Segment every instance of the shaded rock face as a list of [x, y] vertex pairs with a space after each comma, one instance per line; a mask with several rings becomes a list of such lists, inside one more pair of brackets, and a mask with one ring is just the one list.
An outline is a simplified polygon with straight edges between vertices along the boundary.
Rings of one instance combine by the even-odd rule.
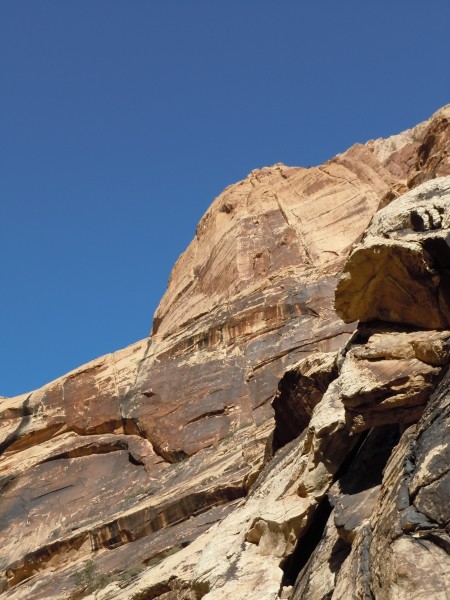
[[450, 583], [449, 532], [449, 446], [450, 442], [449, 421], [449, 378], [448, 374], [432, 397], [422, 418], [417, 425], [407, 430], [392, 455], [386, 468], [380, 493], [371, 517], [356, 535], [351, 553], [339, 574], [333, 598], [372, 597], [384, 599], [397, 598], [447, 598]]
[[272, 451], [276, 451], [297, 437], [309, 424], [314, 408], [320, 401], [331, 382], [337, 377], [337, 353], [314, 353], [288, 369], [280, 381], [276, 395], [272, 403], [274, 411], [275, 426], [272, 438]]
[[[155, 318], [150, 338], [92, 362], [28, 395], [0, 400], [0, 530], [4, 541], [0, 555], [0, 597], [12, 599], [78, 598], [117, 599], [338, 598], [402, 598], [416, 590], [419, 598], [444, 598], [448, 584], [447, 391], [450, 329], [448, 304], [449, 162], [448, 106], [426, 122], [405, 133], [354, 147], [321, 166], [307, 169], [277, 165], [254, 172], [218, 197], [200, 222], [194, 240], [176, 264]], [[423, 557], [422, 574], [408, 574], [416, 551]], [[429, 573], [435, 573], [436, 584], [425, 583]], [[441, 565], [439, 573], [431, 569], [433, 560]]]

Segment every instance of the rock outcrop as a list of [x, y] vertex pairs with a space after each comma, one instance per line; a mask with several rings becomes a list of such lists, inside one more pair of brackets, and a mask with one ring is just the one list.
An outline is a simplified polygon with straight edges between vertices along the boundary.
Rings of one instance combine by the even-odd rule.
[[355, 146], [319, 167], [305, 169], [277, 165], [254, 172], [218, 197], [200, 222], [193, 242], [175, 265], [165, 296], [156, 312], [150, 338], [92, 362], [28, 395], [0, 400], [0, 528], [4, 542], [0, 554], [0, 599], [82, 598], [144, 600], [254, 598], [444, 598], [449, 591], [448, 366], [450, 359], [450, 250], [449, 106], [426, 122], [403, 134]]
[[364, 237], [364, 242], [352, 253], [338, 282], [336, 308], [339, 315], [348, 322], [378, 319], [409, 324], [420, 327], [433, 329], [449, 327], [450, 321], [450, 250], [447, 242], [450, 238], [450, 209], [449, 204], [450, 186], [446, 178], [437, 178], [421, 186], [419, 194], [415, 189], [406, 194], [398, 201], [376, 214]]

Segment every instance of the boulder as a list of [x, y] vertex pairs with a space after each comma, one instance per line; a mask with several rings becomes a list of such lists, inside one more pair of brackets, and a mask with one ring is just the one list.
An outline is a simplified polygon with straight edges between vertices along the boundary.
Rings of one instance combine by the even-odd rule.
[[351, 254], [337, 285], [335, 309], [344, 322], [380, 320], [401, 323], [418, 327], [432, 329], [449, 328], [450, 321], [450, 177], [448, 176], [426, 182], [395, 200], [375, 215], [362, 241]]

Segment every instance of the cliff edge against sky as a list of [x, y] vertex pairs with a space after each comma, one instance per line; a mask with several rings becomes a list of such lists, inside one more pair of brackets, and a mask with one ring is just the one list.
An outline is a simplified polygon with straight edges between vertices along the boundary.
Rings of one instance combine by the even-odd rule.
[[0, 554], [0, 598], [9, 600], [94, 598], [101, 600], [277, 599], [307, 600], [365, 598], [446, 598], [450, 591], [449, 375], [450, 349], [450, 104], [416, 127], [393, 137], [358, 144], [317, 168], [275, 166], [253, 171], [246, 179], [227, 188], [213, 203], [197, 226], [196, 237], [174, 267], [165, 294], [155, 314], [151, 336], [119, 352], [99, 358], [29, 394], [0, 400], [0, 526], [3, 542]]

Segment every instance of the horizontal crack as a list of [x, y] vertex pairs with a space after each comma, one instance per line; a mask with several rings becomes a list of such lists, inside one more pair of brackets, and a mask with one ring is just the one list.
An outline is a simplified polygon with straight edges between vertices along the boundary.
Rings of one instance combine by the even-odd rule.
[[222, 415], [226, 412], [225, 408], [221, 408], [223, 409], [219, 409], [210, 411], [203, 413], [200, 415], [191, 419], [191, 420], [187, 421], [185, 425], [187, 425], [201, 420], [205, 418]]

